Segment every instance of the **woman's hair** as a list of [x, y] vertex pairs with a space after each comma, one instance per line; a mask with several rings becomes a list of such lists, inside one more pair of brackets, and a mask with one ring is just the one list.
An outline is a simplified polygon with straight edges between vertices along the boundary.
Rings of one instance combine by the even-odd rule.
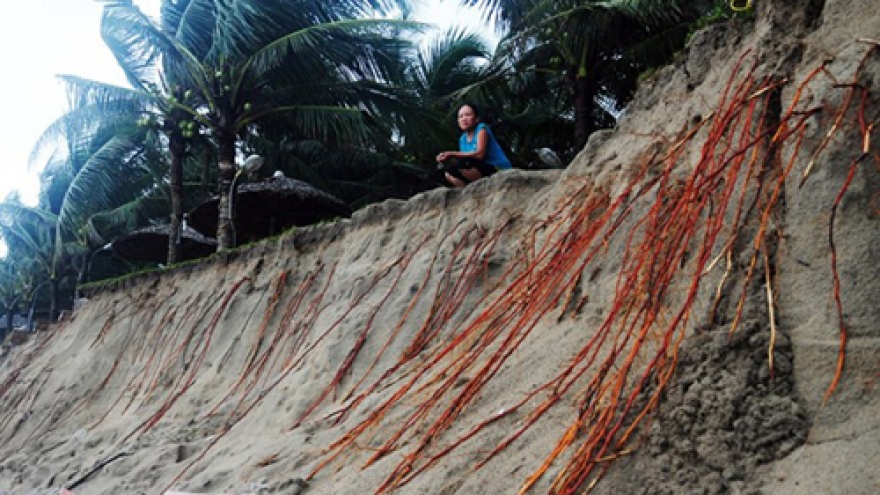
[[470, 102], [462, 102], [459, 106], [458, 108], [460, 109], [466, 106], [471, 108], [475, 116], [479, 118], [481, 117], [481, 114], [479, 108], [474, 104]]

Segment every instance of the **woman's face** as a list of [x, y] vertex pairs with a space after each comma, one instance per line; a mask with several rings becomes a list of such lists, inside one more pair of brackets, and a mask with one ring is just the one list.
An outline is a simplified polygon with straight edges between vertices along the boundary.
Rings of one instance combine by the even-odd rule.
[[461, 107], [458, 113], [458, 125], [462, 131], [468, 131], [474, 128], [478, 124], [479, 120], [474, 111], [469, 105], [466, 105]]

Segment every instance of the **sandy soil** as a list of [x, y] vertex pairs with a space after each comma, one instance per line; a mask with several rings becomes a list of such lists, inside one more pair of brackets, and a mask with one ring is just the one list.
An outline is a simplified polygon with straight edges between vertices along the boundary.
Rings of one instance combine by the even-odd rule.
[[[877, 120], [880, 70], [880, 16], [871, 0], [788, 2], [758, 1], [757, 21], [715, 26], [697, 34], [678, 62], [647, 79], [616, 130], [599, 132], [566, 171], [506, 172], [459, 191], [439, 189], [411, 199], [370, 206], [348, 220], [311, 228], [198, 264], [140, 276], [97, 290], [72, 318], [7, 356], [0, 377], [0, 494], [57, 494], [63, 487], [78, 495], [193, 493], [330, 494], [396, 493], [449, 495], [511, 493], [687, 494], [880, 494], [880, 304], [879, 151], [867, 129]], [[841, 327], [846, 329], [845, 361], [840, 361]]]

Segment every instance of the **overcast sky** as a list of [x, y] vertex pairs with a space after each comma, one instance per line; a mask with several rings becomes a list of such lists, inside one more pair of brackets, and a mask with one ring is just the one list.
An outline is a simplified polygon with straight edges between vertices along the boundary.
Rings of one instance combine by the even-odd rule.
[[[32, 169], [27, 168], [30, 152], [38, 137], [47, 126], [65, 111], [66, 97], [62, 86], [55, 76], [59, 74], [70, 74], [116, 84], [124, 84], [123, 76], [100, 38], [100, 18], [102, 5], [94, 0], [4, 0], [3, 14], [0, 18], [0, 65], [2, 72], [0, 91], [0, 201], [13, 189], [21, 192], [26, 203], [35, 204], [38, 190], [37, 171], [50, 157], [41, 157]], [[477, 24], [479, 19], [476, 13], [459, 10], [456, 0], [421, 0], [425, 4], [419, 18], [444, 28], [456, 23]], [[159, 0], [135, 0], [147, 14], [158, 15]]]
[[[4, 0], [4, 13], [0, 20], [0, 64], [3, 74], [0, 89], [0, 201], [12, 190], [19, 190], [27, 203], [35, 204], [38, 187], [37, 172], [48, 156], [36, 163], [37, 169], [28, 169], [28, 159], [32, 148], [42, 131], [65, 111], [66, 105], [66, 93], [55, 75], [70, 74], [117, 84], [125, 80], [100, 38], [100, 27], [101, 4], [93, 0]], [[138, 0], [138, 4], [155, 3], [155, 0]]]

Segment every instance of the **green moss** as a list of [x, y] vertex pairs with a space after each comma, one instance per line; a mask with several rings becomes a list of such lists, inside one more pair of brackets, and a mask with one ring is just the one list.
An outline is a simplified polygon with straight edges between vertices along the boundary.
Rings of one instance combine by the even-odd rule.
[[113, 278], [109, 278], [83, 284], [79, 286], [79, 290], [86, 293], [91, 293], [111, 288], [128, 281], [136, 277], [163, 272], [168, 269], [160, 267], [154, 267], [135, 271]]
[[687, 37], [687, 42], [689, 42], [695, 32], [708, 26], [728, 21], [734, 19], [753, 20], [755, 17], [755, 9], [753, 3], [748, 9], [741, 11], [734, 11], [727, 2], [721, 2], [715, 6], [710, 14], [699, 19], [694, 23]]
[[[87, 283], [79, 286], [79, 290], [85, 293], [93, 293], [111, 289], [139, 277], [168, 272], [212, 262], [217, 256], [236, 257], [248, 251], [258, 244], [278, 242], [284, 238], [289, 238], [294, 235], [299, 227], [293, 226], [276, 235], [238, 246], [206, 257], [189, 260], [174, 264], [169, 267], [151, 267], [130, 272], [114, 278], [109, 278]], [[322, 220], [312, 225], [325, 225], [332, 224], [343, 218], [337, 217], [335, 218]]]

